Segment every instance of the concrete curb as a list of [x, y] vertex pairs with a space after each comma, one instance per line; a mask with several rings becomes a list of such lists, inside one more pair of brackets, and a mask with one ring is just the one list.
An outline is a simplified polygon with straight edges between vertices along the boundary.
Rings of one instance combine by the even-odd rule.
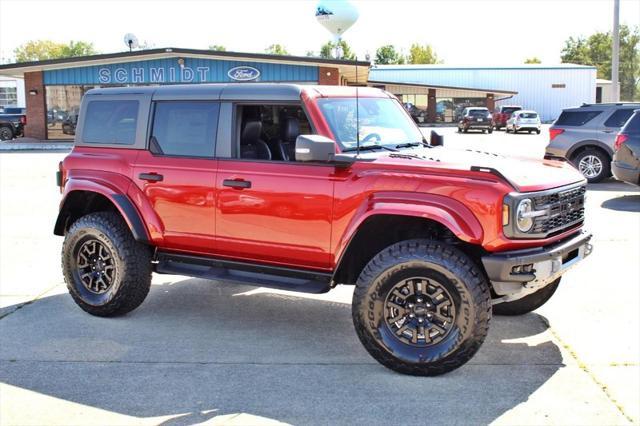
[[70, 151], [73, 147], [73, 141], [57, 141], [53, 140], [47, 141], [41, 141], [36, 139], [26, 138], [22, 138], [9, 141], [0, 142], [0, 152], [4, 152], [9, 151], [9, 152], [20, 151]]

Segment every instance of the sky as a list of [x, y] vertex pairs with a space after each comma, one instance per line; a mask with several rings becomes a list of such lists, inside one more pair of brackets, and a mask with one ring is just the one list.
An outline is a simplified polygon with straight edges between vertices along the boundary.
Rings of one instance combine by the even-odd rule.
[[[93, 42], [98, 52], [107, 53], [126, 50], [123, 40], [124, 34], [130, 32], [154, 47], [175, 47], [204, 49], [213, 44], [225, 45], [229, 51], [262, 52], [272, 43], [281, 43], [293, 55], [305, 55], [307, 51], [319, 51], [321, 45], [333, 37], [315, 19], [316, 0], [261, 1], [187, 0], [72, 0], [68, 1], [0, 0], [0, 62], [8, 62], [16, 47], [30, 40], [49, 39], [60, 42], [79, 40]], [[487, 0], [359, 1], [351, 1], [359, 10], [360, 18], [342, 37], [353, 47], [361, 60], [367, 53], [374, 57], [377, 47], [391, 43], [406, 53], [412, 43], [427, 43], [432, 45], [440, 58], [448, 65], [511, 65], [523, 63], [526, 58], [536, 56], [547, 64], [560, 63], [560, 52], [567, 38], [611, 29], [613, 21], [613, 0]], [[640, 26], [640, 0], [621, 0], [620, 23]]]

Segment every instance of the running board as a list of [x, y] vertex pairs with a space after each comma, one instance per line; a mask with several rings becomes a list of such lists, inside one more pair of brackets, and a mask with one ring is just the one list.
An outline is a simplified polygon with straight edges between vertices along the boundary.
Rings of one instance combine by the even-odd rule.
[[214, 280], [223, 280], [239, 284], [273, 288], [285, 290], [309, 293], [324, 293], [330, 291], [332, 274], [319, 272], [287, 268], [224, 260], [202, 256], [197, 256], [164, 252], [158, 252], [156, 258], [155, 273], [182, 275]]

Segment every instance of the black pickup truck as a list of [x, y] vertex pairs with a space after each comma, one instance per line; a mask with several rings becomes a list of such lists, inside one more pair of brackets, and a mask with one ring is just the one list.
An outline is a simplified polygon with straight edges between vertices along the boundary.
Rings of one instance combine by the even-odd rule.
[[6, 107], [2, 110], [0, 110], [0, 141], [10, 140], [19, 136], [23, 136], [24, 128], [26, 124], [26, 112], [24, 108], [10, 107]]

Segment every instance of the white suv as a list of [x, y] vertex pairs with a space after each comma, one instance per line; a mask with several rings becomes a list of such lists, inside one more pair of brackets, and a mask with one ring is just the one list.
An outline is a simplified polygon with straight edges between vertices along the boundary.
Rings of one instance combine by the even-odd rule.
[[512, 113], [511, 117], [507, 120], [506, 127], [506, 132], [512, 132], [516, 133], [520, 131], [527, 131], [531, 134], [534, 130], [537, 134], [540, 134], [541, 128], [541, 122], [537, 112], [529, 110], [520, 110]]

